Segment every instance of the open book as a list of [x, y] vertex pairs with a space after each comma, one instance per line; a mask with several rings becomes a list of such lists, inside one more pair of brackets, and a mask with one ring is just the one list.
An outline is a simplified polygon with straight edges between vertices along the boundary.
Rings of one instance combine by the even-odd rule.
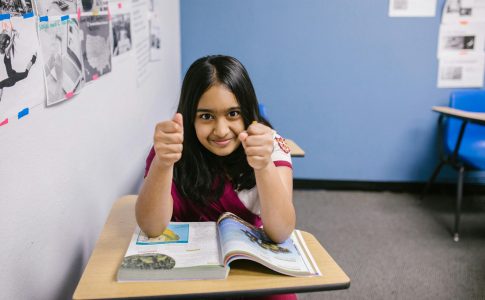
[[118, 281], [176, 280], [207, 279], [225, 279], [229, 272], [229, 262], [239, 259], [248, 259], [259, 263], [277, 272], [291, 276], [318, 276], [320, 272], [299, 231], [295, 230], [285, 242], [277, 244], [269, 240], [262, 229], [253, 226], [231, 213], [223, 213], [217, 222], [172, 222], [160, 236], [155, 238], [149, 238], [137, 227], [128, 248], [117, 274]]

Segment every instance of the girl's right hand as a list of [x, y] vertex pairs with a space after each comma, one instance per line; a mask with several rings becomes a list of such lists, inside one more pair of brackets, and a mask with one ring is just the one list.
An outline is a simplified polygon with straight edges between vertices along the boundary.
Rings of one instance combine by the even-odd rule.
[[156, 125], [154, 137], [154, 148], [158, 162], [161, 166], [170, 167], [174, 165], [182, 157], [183, 141], [183, 118], [180, 113], [176, 113], [172, 119], [172, 120], [161, 122]]

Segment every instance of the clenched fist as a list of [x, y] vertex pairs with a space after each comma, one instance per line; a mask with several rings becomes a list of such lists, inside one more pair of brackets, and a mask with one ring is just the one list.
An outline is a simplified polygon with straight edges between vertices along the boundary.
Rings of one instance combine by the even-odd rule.
[[241, 141], [245, 151], [247, 158], [249, 164], [253, 169], [258, 170], [265, 168], [268, 164], [272, 162], [271, 157], [273, 150], [273, 130], [269, 127], [263, 124], [254, 122], [247, 129], [247, 130], [240, 133], [238, 137]]
[[174, 165], [182, 157], [183, 141], [183, 118], [180, 113], [176, 113], [172, 119], [172, 120], [161, 122], [156, 125], [154, 137], [154, 149], [156, 154], [156, 158], [158, 159], [161, 166], [170, 167]]

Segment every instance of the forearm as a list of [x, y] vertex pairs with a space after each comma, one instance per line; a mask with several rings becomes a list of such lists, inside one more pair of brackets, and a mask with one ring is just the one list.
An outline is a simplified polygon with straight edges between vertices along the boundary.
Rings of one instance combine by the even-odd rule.
[[261, 216], [263, 223], [263, 227], [269, 238], [276, 242], [281, 242], [287, 239], [295, 228], [296, 219], [295, 214], [295, 210], [292, 201], [292, 181], [283, 177], [272, 162], [266, 167], [259, 170], [255, 170], [256, 182], [261, 205]]
[[135, 210], [137, 222], [140, 228], [150, 237], [159, 236], [168, 225], [172, 216], [173, 208], [173, 200], [171, 194], [171, 189], [173, 174], [173, 166], [167, 167], [161, 167], [158, 160], [155, 156], [146, 178], [145, 179], [139, 194], [136, 204]]

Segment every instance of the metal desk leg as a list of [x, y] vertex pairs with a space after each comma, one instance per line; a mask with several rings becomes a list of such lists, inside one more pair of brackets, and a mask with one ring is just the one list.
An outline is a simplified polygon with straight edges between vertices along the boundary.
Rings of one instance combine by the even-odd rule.
[[457, 242], [459, 241], [459, 225], [460, 221], [461, 207], [463, 191], [464, 170], [464, 166], [460, 166], [458, 172], [458, 176], [457, 195], [455, 213], [454, 235], [454, 241]]

